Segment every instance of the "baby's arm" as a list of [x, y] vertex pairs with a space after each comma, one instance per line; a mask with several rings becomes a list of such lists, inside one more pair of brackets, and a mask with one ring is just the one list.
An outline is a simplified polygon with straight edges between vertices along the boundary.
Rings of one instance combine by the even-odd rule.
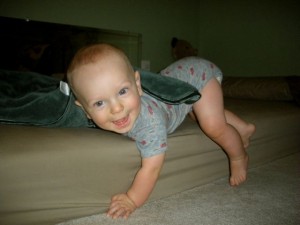
[[120, 194], [113, 196], [107, 215], [113, 218], [117, 218], [121, 217], [126, 218], [138, 207], [142, 206], [146, 201], [150, 195], [155, 185], [160, 173], [161, 169], [163, 165], [165, 153], [157, 155], [147, 158], [142, 159], [142, 165], [137, 173], [132, 185], [129, 189], [126, 194]]

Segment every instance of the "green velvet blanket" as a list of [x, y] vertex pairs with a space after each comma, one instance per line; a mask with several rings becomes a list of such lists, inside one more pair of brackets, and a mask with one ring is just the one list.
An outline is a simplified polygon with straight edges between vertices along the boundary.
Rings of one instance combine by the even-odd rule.
[[[68, 90], [68, 85], [54, 78], [31, 72], [24, 72], [0, 70], [0, 123], [5, 124], [10, 124], [31, 125], [49, 127], [95, 127], [94, 123], [88, 119], [82, 109], [75, 105], [73, 93]], [[199, 99], [200, 95], [197, 89], [190, 85], [181, 81], [171, 78], [162, 76], [144, 71], [140, 71], [141, 75], [143, 91], [148, 94], [169, 104], [191, 104]]]

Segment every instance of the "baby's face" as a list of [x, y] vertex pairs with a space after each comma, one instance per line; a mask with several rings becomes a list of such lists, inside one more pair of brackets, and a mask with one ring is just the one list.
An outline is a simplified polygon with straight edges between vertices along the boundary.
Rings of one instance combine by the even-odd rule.
[[131, 130], [140, 112], [140, 98], [142, 92], [139, 73], [128, 70], [125, 65], [117, 66], [119, 62], [111, 62], [106, 62], [104, 66], [98, 63], [89, 64], [81, 67], [77, 71], [74, 80], [77, 98], [77, 104], [83, 107], [88, 117], [94, 121], [97, 125], [103, 129], [119, 133], [125, 133]]

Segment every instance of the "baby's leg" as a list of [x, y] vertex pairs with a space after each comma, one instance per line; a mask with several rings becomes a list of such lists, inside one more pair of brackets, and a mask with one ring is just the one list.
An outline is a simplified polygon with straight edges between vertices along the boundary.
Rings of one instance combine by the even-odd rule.
[[198, 121], [201, 128], [206, 134], [210, 138], [222, 147], [227, 154], [229, 158], [231, 175], [230, 178], [230, 184], [234, 186], [240, 184], [246, 180], [247, 172], [248, 160], [248, 156], [245, 150], [244, 145], [242, 141], [239, 133], [233, 126], [226, 122], [223, 103], [223, 97], [221, 87], [218, 81], [214, 78], [211, 78], [201, 92], [202, 96], [200, 100], [193, 105], [193, 109]]
[[[224, 109], [226, 121], [236, 129], [240, 135], [245, 149], [246, 148], [249, 146], [251, 136], [255, 133], [256, 128], [254, 124], [248, 123], [240, 118], [235, 114], [228, 110]], [[195, 114], [193, 111], [189, 113], [190, 118], [193, 120], [197, 121], [197, 119]]]
[[247, 148], [249, 146], [250, 138], [255, 132], [256, 129], [254, 124], [248, 123], [243, 120], [235, 114], [230, 111], [225, 109], [226, 110], [224, 110], [227, 123], [231, 124], [238, 132], [240, 135], [241, 136], [244, 147], [245, 148]]

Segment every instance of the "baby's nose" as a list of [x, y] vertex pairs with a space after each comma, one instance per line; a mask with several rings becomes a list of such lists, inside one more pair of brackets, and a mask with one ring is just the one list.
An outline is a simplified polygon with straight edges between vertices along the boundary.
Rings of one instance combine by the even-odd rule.
[[119, 113], [119, 112], [123, 111], [124, 107], [122, 103], [118, 101], [116, 101], [112, 103], [111, 106], [111, 113], [116, 114], [114, 113]]

